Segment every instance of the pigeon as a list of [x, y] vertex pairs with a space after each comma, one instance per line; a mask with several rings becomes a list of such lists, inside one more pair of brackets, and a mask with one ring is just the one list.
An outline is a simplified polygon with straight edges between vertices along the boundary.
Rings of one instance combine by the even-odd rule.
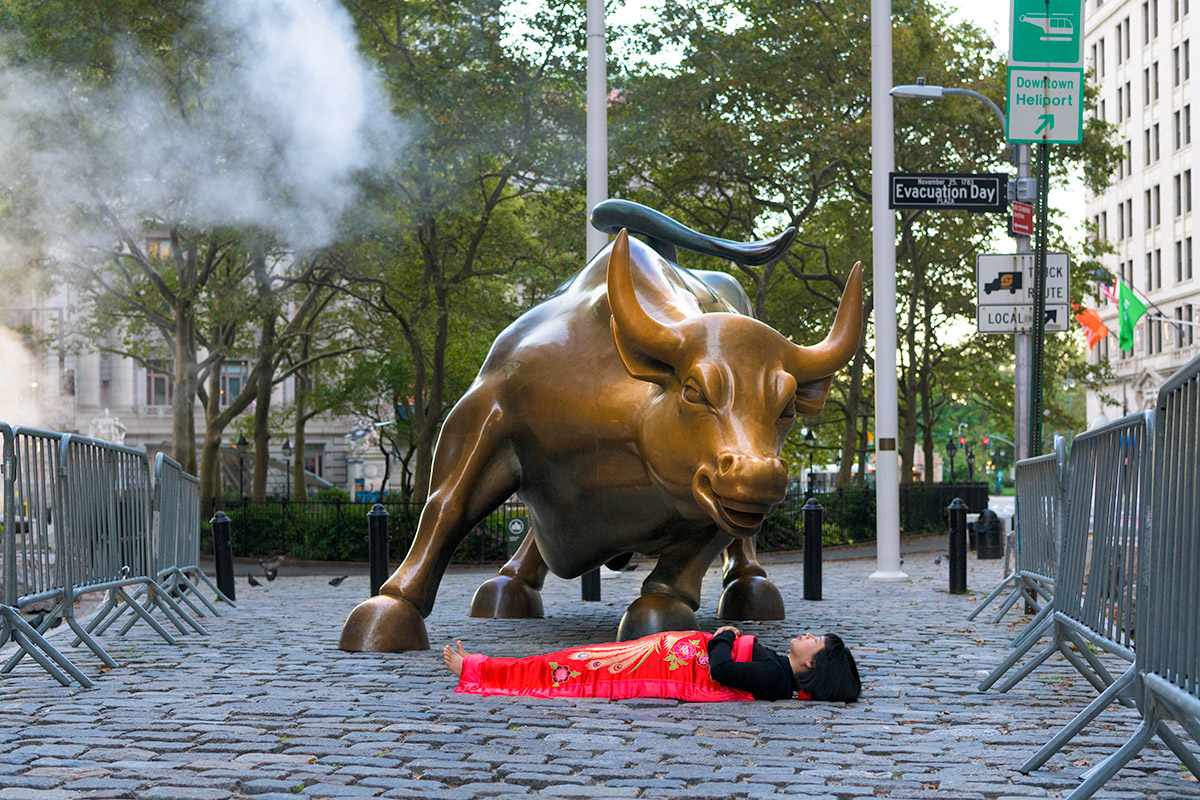
[[328, 581], [328, 584], [335, 587], [340, 585], [349, 575], [342, 575], [344, 576], [335, 577]]
[[935, 558], [934, 565], [940, 565], [941, 561], [941, 556], [939, 556]]
[[277, 577], [278, 571], [285, 561], [285, 556], [281, 554], [268, 558], [259, 560], [260, 565], [267, 580], [272, 581]]
[[247, 576], [248, 581], [251, 586], [262, 586], [261, 582], [257, 580], [253, 575], [248, 573]]

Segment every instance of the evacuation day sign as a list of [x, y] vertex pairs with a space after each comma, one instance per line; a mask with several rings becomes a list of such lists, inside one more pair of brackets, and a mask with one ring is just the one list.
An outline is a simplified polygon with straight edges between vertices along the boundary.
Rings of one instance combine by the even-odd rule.
[[1011, 41], [1008, 75], [1008, 141], [1027, 143], [1050, 142], [1070, 144], [1080, 143], [1082, 137], [1083, 67], [1083, 0], [1012, 0]]

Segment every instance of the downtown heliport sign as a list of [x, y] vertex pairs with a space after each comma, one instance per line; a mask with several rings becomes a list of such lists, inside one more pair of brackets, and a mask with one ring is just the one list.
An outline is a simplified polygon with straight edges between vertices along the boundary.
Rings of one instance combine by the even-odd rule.
[[1008, 141], [1022, 143], [1049, 143], [1078, 144], [1082, 138], [1082, 124], [1084, 76], [1083, 65], [1083, 0], [1012, 0], [1007, 103]]

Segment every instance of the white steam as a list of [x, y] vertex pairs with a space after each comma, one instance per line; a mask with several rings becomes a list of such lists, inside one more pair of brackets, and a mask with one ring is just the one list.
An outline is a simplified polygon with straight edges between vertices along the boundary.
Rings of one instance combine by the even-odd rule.
[[0, 374], [7, 376], [6, 390], [0, 393], [0, 422], [6, 422], [13, 426], [20, 425], [39, 427], [43, 420], [38, 400], [39, 390], [37, 382], [41, 373], [39, 362], [24, 345], [20, 336], [8, 328], [0, 327]]
[[[0, 233], [9, 243], [34, 237], [51, 246], [111, 247], [117, 222], [134, 236], [142, 226], [182, 224], [192, 227], [253, 226], [269, 232], [291, 247], [303, 249], [327, 244], [335, 236], [340, 219], [356, 200], [358, 181], [366, 172], [387, 169], [396, 159], [404, 138], [376, 74], [357, 52], [355, 31], [344, 7], [326, 0], [210, 0], [196, 31], [183, 31], [172, 54], [185, 68], [167, 76], [160, 63], [126, 41], [116, 43], [121, 71], [111, 87], [101, 90], [19, 66], [0, 64]], [[220, 42], [220, 50], [191, 54]]]

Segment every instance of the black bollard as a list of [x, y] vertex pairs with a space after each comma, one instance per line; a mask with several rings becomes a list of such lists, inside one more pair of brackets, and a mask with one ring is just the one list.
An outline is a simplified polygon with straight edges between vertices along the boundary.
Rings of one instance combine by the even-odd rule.
[[802, 509], [804, 532], [803, 555], [803, 599], [818, 601], [822, 599], [822, 567], [823, 509], [815, 497], [810, 497]]
[[231, 532], [231, 521], [223, 511], [218, 510], [211, 521], [213, 541], [213, 547], [217, 586], [219, 591], [231, 601], [236, 601], [234, 571], [232, 557]]
[[601, 595], [600, 572], [599, 568], [595, 568], [584, 573], [581, 577], [581, 597], [583, 601], [601, 601]]
[[968, 507], [961, 498], [956, 497], [949, 506], [949, 593], [954, 594], [965, 594], [967, 590], [967, 580], [966, 575], [967, 557], [966, 519]]
[[378, 595], [382, 586], [386, 581], [390, 573], [389, 554], [389, 540], [388, 529], [389, 515], [385, 508], [377, 502], [368, 513], [368, 537], [370, 581], [370, 593], [372, 597]]

